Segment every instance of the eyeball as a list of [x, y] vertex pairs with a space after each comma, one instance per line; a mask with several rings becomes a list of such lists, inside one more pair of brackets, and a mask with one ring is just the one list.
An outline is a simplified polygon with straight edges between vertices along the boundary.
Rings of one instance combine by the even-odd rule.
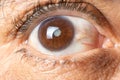
[[79, 17], [63, 16], [53, 16], [55, 17], [50, 17], [40, 22], [33, 30], [30, 35], [28, 40], [28, 44], [41, 53], [51, 55], [61, 55], [72, 54], [74, 53], [87, 51], [98, 47], [99, 43], [99, 34], [97, 30], [95, 29], [94, 25], [93, 25], [88, 21], [84, 19]]

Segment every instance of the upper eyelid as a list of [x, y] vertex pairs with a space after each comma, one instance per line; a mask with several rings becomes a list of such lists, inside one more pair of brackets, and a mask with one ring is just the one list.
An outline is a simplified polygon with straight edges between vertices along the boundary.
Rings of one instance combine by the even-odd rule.
[[[116, 37], [113, 31], [112, 32], [112, 27], [109, 23], [107, 19], [105, 17], [100, 11], [100, 10], [96, 8], [93, 4], [85, 2], [81, 2], [83, 1], [81, 0], [77, 2], [76, 3], [80, 2], [78, 3], [85, 3], [89, 4], [93, 7], [94, 7], [96, 11], [94, 15], [93, 13], [91, 16], [93, 20], [95, 20], [98, 25], [102, 27], [98, 27], [101, 28], [103, 31], [104, 29], [104, 33], [107, 29], [108, 33], [109, 34], [103, 34], [107, 37], [115, 36], [113, 38], [114, 41], [116, 41], [115, 37]], [[70, 0], [69, 2], [65, 2], [67, 3], [71, 3]], [[49, 4], [51, 4], [50, 2]], [[60, 2], [59, 1], [59, 3], [60, 3]], [[47, 5], [48, 5], [48, 4], [47, 3]], [[94, 11], [93, 10], [93, 12], [94, 12]], [[96, 16], [97, 15], [99, 16]], [[101, 33], [101, 32], [100, 31], [100, 33]]]
[[[49, 4], [56, 3], [60, 3], [62, 1], [67, 3], [68, 2], [82, 2], [82, 0], [77, 1], [79, 0], [72, 1], [74, 0], [63, 0], [65, 1], [61, 0], [55, 0], [57, 1], [52, 0], [49, 0], [45, 2], [40, 2], [40, 0], [32, 1], [27, 2], [26, 0], [25, 1], [21, 1], [21, 3], [18, 3], [14, 1], [10, 2], [12, 1], [8, 1], [8, 2], [5, 0], [6, 1], [2, 1], [1, 3], [5, 3], [0, 7], [3, 7], [2, 9], [5, 10], [6, 10], [6, 8], [4, 9], [4, 7], [10, 7], [8, 8], [10, 8], [12, 4], [17, 5], [13, 7], [14, 8], [9, 11], [14, 11], [12, 12], [17, 11], [17, 13], [14, 13], [18, 16], [12, 15], [12, 14], [7, 11], [3, 11], [3, 13], [2, 11], [4, 18], [8, 18], [7, 14], [4, 14], [4, 13], [8, 12], [6, 13], [10, 14], [9, 17], [10, 15], [13, 23], [11, 23], [15, 25], [13, 26], [19, 25], [17, 24], [18, 20], [20, 20], [24, 17], [26, 16], [24, 15], [21, 16], [21, 12], [22, 14], [26, 14], [32, 9], [39, 5], [43, 6]], [[1, 14], [0, 18], [2, 16]], [[45, 4], [42, 4], [43, 3]], [[19, 9], [20, 8], [22, 9]]]
[[[1, 0], [0, 3], [1, 4], [0, 9], [0, 20], [1, 24], [0, 26], [1, 28], [0, 35], [1, 33], [0, 37], [1, 35], [0, 39], [2, 44], [5, 43], [7, 43], [12, 40], [16, 38], [15, 35], [16, 37], [16, 31], [17, 27], [15, 26], [19, 25], [19, 20], [20, 22], [22, 18], [26, 16], [25, 13], [26, 15], [28, 11], [29, 12], [31, 9], [35, 8], [35, 6], [39, 5], [44, 6], [44, 5], [49, 3], [49, 0], [21, 0], [23, 1], [19, 0], [14, 1], [12, 0]], [[58, 1], [56, 0], [51, 0], [54, 1]], [[43, 1], [46, 1], [44, 4]], [[4, 36], [4, 40], [3, 38]], [[14, 2], [11, 2], [12, 1]], [[43, 2], [40, 2], [41, 1]], [[3, 3], [5, 4], [2, 4]]]
[[[53, 4], [54, 2], [52, 2], [52, 0], [45, 3], [44, 3], [44, 5], [42, 5], [38, 3], [37, 5], [34, 6], [35, 7], [36, 6], [37, 7], [38, 6], [38, 7], [41, 6], [41, 7], [45, 5]], [[98, 22], [98, 25], [100, 23], [101, 20], [104, 20], [104, 17], [99, 17], [98, 19], [100, 20], [97, 21], [97, 18], [94, 16], [94, 14], [92, 14], [93, 19], [95, 19], [96, 21]], [[17, 26], [15, 26], [19, 28], [20, 25], [24, 24], [22, 23], [22, 19], [21, 22], [17, 24]], [[62, 3], [70, 3], [74, 1], [63, 1]], [[98, 13], [99, 12], [99, 10], [97, 11], [97, 14], [101, 15], [101, 13]], [[29, 13], [28, 14], [26, 14], [27, 15], [26, 18], [29, 18], [29, 16], [28, 15], [29, 15]], [[76, 2], [80, 2], [80, 3], [83, 3], [82, 0]], [[57, 3], [61, 3], [61, 1], [57, 2]], [[33, 11], [35, 8], [33, 8]], [[99, 19], [99, 18], [102, 18], [102, 19]], [[88, 5], [89, 3], [87, 3]], [[91, 5], [91, 4], [90, 4]], [[93, 6], [94, 7], [94, 6]], [[28, 11], [29, 12], [29, 11]], [[31, 14], [31, 13], [30, 13]], [[24, 15], [25, 16], [25, 15]], [[103, 15], [102, 15], [103, 16]]]
[[[104, 20], [106, 20], [105, 22], [108, 23], [106, 22], [108, 20], [105, 19], [103, 14], [98, 10], [96, 9], [98, 8], [95, 8], [97, 12], [97, 13], [99, 16], [97, 18], [96, 13], [95, 11], [95, 14], [91, 14], [91, 13], [92, 11], [87, 12], [89, 15], [90, 13], [93, 19], [95, 19], [98, 24], [102, 26], [103, 24], [104, 26], [103, 22], [101, 25], [101, 21]], [[80, 1], [78, 2], [83, 3], [84, 3], [92, 5], [93, 8], [94, 6], [92, 4]], [[45, 5], [42, 5], [38, 4], [38, 10], [40, 6], [41, 7]], [[47, 5], [54, 4], [52, 3], [48, 3]], [[71, 3], [70, 0], [69, 2], [65, 2], [67, 3]], [[36, 8], [37, 10], [37, 5], [33, 10]], [[84, 8], [86, 9], [86, 8], [88, 5]], [[59, 2], [57, 3], [62, 3], [60, 2]], [[28, 16], [27, 16], [28, 18], [30, 17]], [[64, 3], [64, 2], [63, 1], [63, 3]]]
[[[12, 24], [14, 24], [15, 27], [13, 27], [13, 29], [17, 28], [17, 26], [20, 26], [21, 25], [21, 22], [20, 22], [20, 24], [19, 24], [19, 21], [22, 21], [23, 18], [27, 18], [29, 14], [29, 11], [30, 11], [39, 5], [41, 6], [48, 5], [48, 4], [60, 3], [62, 1], [67, 3], [68, 2], [69, 3], [69, 2], [82, 2], [82, 0], [80, 0], [78, 1], [76, 0], [76, 1], [73, 1], [73, 0], [64, 0], [64, 1], [63, 0], [60, 0], [55, 2], [54, 0], [49, 0], [47, 1], [45, 3], [44, 2], [40, 2], [40, 0], [33, 1], [33, 2], [31, 1], [31, 2], [25, 2], [26, 0], [24, 2], [21, 2], [22, 4], [18, 4], [18, 5], [16, 4], [17, 5], [15, 10], [17, 10], [18, 13], [16, 14], [17, 16], [16, 17], [13, 16], [13, 18], [10, 19], [14, 19], [12, 20]], [[16, 9], [19, 8], [19, 7], [22, 8], [23, 10], [20, 9]], [[25, 14], [21, 16], [21, 12], [22, 14]], [[43, 5], [42, 3], [44, 3]], [[13, 12], [14, 12], [14, 9]], [[14, 2], [15, 3], [15, 2]], [[30, 13], [31, 14], [31, 13]], [[12, 15], [11, 16], [12, 16]], [[7, 17], [7, 16], [6, 16]], [[23, 20], [24, 21], [24, 20]], [[11, 30], [10, 30], [11, 31]], [[13, 31], [14, 31], [14, 30]]]
[[[12, 30], [10, 30], [11, 33], [14, 33], [12, 31], [15, 31], [15, 29], [17, 29], [17, 26], [21, 25], [21, 22], [20, 21], [22, 21], [21, 19], [26, 16], [27, 17], [26, 15], [29, 15], [27, 14], [31, 9], [34, 9], [35, 7], [39, 5], [41, 6], [44, 6], [44, 5], [52, 4], [52, 3], [58, 3], [58, 2], [51, 2], [54, 1], [54, 0], [49, 1], [49, 0], [44, 3], [43, 5], [42, 2], [41, 3], [37, 3], [37, 1], [40, 2], [40, 0], [39, 1], [37, 0], [36, 1], [33, 1], [33, 2], [31, 1], [31, 2], [30, 1], [29, 4], [23, 7], [22, 7], [24, 9], [19, 13], [17, 17], [15, 17], [15, 19], [13, 20], [14, 21], [14, 25]], [[70, 2], [84, 2], [82, 0], [79, 0], [79, 1], [78, 0], [75, 0], [75, 1], [72, 0], [67, 0], [63, 2], [70, 3]], [[26, 15], [23, 15], [21, 16], [21, 14], [20, 13], [23, 13], [26, 14]], [[23, 5], [26, 3], [27, 4], [27, 2], [24, 2]], [[33, 5], [30, 5], [30, 4], [33, 4]], [[21, 7], [22, 5], [19, 5]], [[98, 23], [100, 20], [98, 20]], [[105, 24], [109, 22], [104, 23]], [[101, 15], [104, 16], [104, 15]], [[100, 18], [103, 19], [103, 18]], [[19, 22], [20, 22], [20, 25]], [[27, 8], [27, 7], [29, 7]], [[61, 0], [62, 1], [62, 0]], [[60, 1], [59, 1], [60, 2]], [[92, 4], [91, 4], [92, 5]], [[94, 5], [93, 5], [94, 6]], [[20, 10], [19, 10], [20, 11]], [[101, 13], [100, 14], [101, 14]], [[20, 17], [19, 16], [20, 16]], [[102, 21], [102, 20], [101, 20]], [[17, 22], [18, 22], [18, 23]], [[14, 34], [13, 35], [14, 35]]]

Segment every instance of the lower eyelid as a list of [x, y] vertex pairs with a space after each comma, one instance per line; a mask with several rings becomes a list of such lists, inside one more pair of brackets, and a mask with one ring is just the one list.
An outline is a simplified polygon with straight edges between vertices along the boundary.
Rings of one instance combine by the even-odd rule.
[[[120, 57], [116, 51], [111, 49], [99, 49], [92, 51], [90, 51], [82, 55], [78, 53], [78, 54], [71, 55], [66, 57], [66, 56], [59, 57], [58, 59], [55, 59], [55, 57], [49, 57], [37, 56], [36, 53], [32, 54], [33, 52], [31, 50], [27, 49], [30, 53], [28, 56], [27, 52], [24, 56], [23, 54], [22, 60], [26, 62], [25, 63], [29, 64], [32, 68], [33, 66], [36, 71], [37, 71], [41, 70], [39, 71], [47, 71], [57, 68], [58, 66], [64, 68], [63, 66], [70, 66], [70, 69], [76, 67], [78, 68], [75, 69], [78, 69], [82, 71], [83, 71], [83, 66], [85, 70], [84, 71], [85, 73], [94, 72], [95, 70], [95, 74], [93, 73], [90, 74], [93, 75], [101, 73], [101, 71], [104, 71], [106, 74], [103, 75], [106, 76], [107, 73], [109, 77], [111, 77], [111, 73], [113, 75], [116, 71], [118, 68]], [[40, 70], [41, 65], [40, 67], [41, 62], [45, 67], [41, 69]], [[36, 65], [39, 65], [37, 68]], [[72, 68], [71, 65], [74, 65]], [[91, 75], [85, 74], [89, 76]], [[79, 66], [81, 66], [81, 67], [77, 67]], [[111, 69], [112, 67], [112, 71]], [[50, 66], [47, 66], [48, 65]]]

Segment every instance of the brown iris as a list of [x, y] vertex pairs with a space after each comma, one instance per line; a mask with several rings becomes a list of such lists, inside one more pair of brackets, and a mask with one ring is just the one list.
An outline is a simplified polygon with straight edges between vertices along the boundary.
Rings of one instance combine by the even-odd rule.
[[40, 43], [46, 48], [49, 50], [54, 51], [56, 51], [64, 49], [68, 47], [71, 43], [73, 39], [74, 35], [74, 27], [71, 22], [67, 19], [63, 17], [57, 16], [55, 17], [53, 17], [48, 19], [44, 21], [43, 22], [40, 26], [38, 35]]

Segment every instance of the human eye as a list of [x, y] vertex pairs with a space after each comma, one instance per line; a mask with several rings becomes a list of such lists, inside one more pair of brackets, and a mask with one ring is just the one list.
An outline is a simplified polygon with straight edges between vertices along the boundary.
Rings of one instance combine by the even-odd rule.
[[[120, 60], [119, 51], [119, 44], [117, 44], [119, 41], [119, 32], [117, 22], [119, 25], [119, 18], [116, 18], [119, 14], [112, 13], [117, 11], [118, 7], [115, 3], [119, 3], [115, 1], [93, 0], [1, 0], [0, 2], [4, 2], [4, 4], [0, 5], [0, 52], [0, 60], [1, 72], [3, 79], [17, 79], [22, 80], [26, 79], [37, 80], [76, 80], [95, 80], [99, 79], [106, 80], [110, 80], [114, 75], [119, 74], [119, 64]], [[114, 15], [118, 15], [115, 18]], [[114, 5], [111, 4], [114, 2]]]
[[[45, 54], [54, 55], [58, 55], [71, 54], [81, 52], [79, 53], [84, 52], [98, 48], [102, 48], [106, 45], [103, 45], [107, 38], [109, 37], [111, 41], [115, 42], [115, 38], [113, 37], [114, 33], [113, 33], [110, 25], [106, 18], [104, 16], [96, 7], [89, 3], [80, 1], [76, 2], [64, 1], [56, 3], [49, 3], [41, 6], [41, 5], [36, 6], [36, 7], [26, 13], [29, 15], [26, 19], [22, 21], [22, 19], [18, 22], [16, 26], [17, 28], [12, 30], [12, 31], [16, 31], [17, 37], [19, 37], [19, 39], [22, 39], [22, 42], [27, 42], [26, 45], [41, 53]], [[107, 30], [107, 34], [106, 32]]]

